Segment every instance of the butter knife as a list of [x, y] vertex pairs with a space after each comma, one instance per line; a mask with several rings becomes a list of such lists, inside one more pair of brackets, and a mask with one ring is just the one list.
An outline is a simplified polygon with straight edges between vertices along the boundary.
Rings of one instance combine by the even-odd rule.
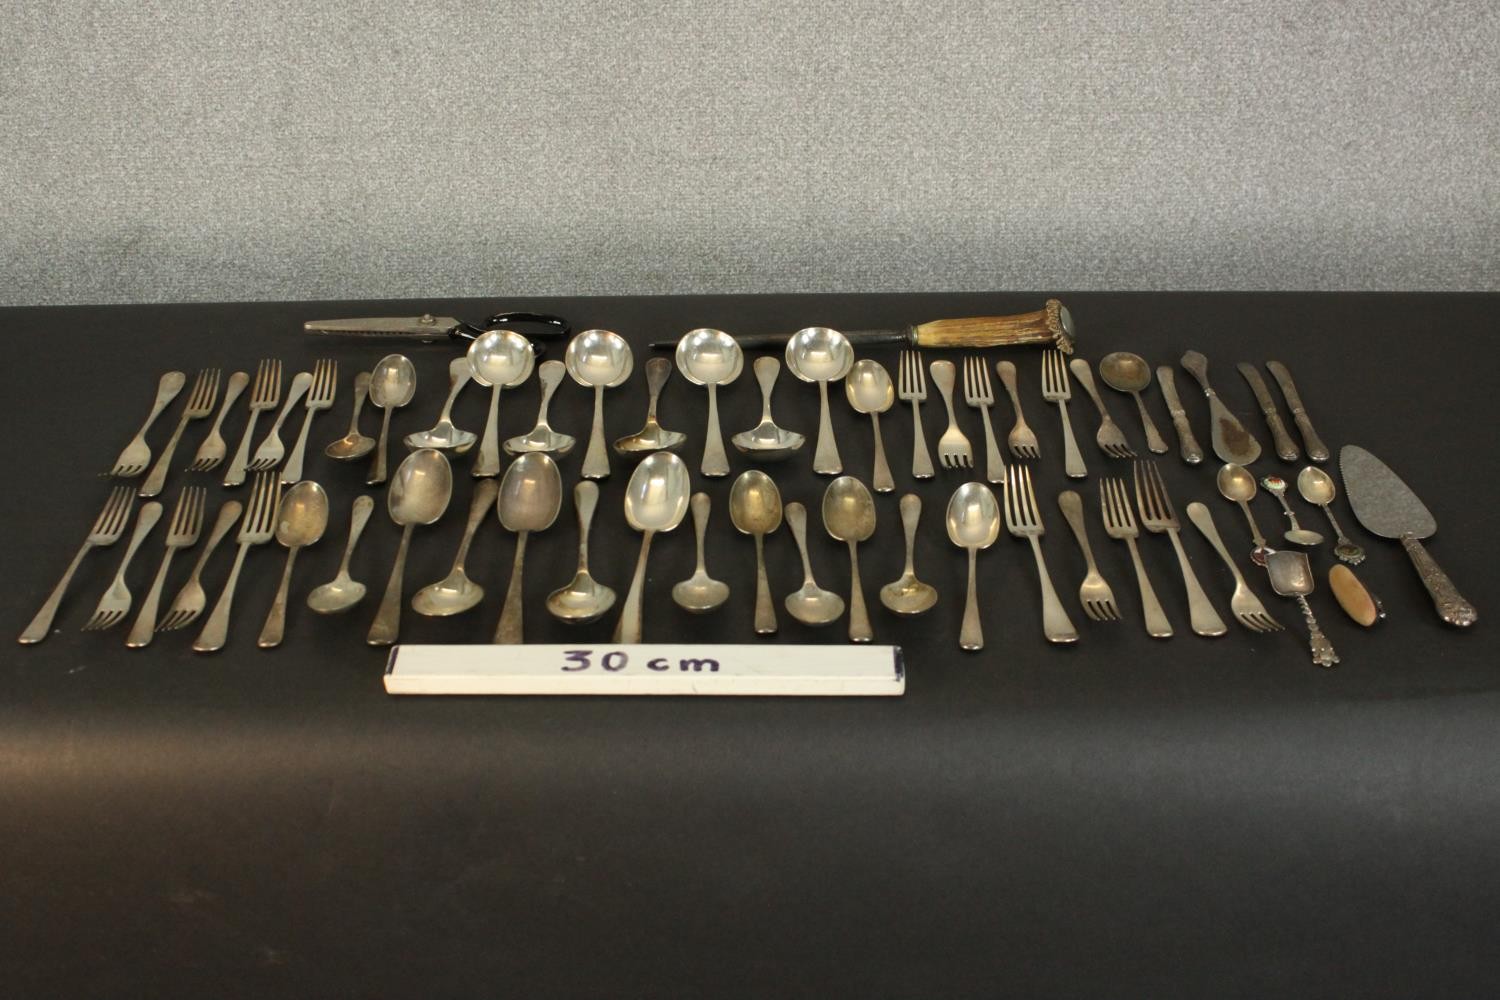
[[1267, 362], [1266, 366], [1278, 383], [1286, 400], [1303, 440], [1308, 457], [1315, 462], [1325, 462], [1330, 456], [1327, 447], [1315, 431], [1303, 405], [1300, 395], [1289, 371], [1283, 363], [1274, 360]]
[[1163, 365], [1158, 367], [1156, 372], [1163, 396], [1180, 441], [1180, 451], [1183, 461], [1189, 464], [1196, 465], [1202, 462], [1204, 453], [1194, 434], [1178, 395], [1175, 383], [1175, 372], [1170, 366]]
[[1296, 462], [1300, 456], [1299, 449], [1288, 433], [1266, 383], [1258, 370], [1251, 363], [1241, 362], [1236, 367], [1249, 385], [1262, 411], [1273, 438], [1278, 457], [1287, 462]]
[[1260, 445], [1217, 395], [1209, 383], [1207, 375], [1207, 358], [1199, 352], [1187, 351], [1180, 360], [1182, 367], [1195, 377], [1209, 402], [1211, 419], [1211, 439], [1213, 450], [1221, 461], [1242, 465], [1253, 463], [1261, 453]]

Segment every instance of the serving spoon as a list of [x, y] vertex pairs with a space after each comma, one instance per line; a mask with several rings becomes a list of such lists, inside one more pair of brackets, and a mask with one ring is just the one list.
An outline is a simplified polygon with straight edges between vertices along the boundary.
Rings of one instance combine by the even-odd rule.
[[548, 453], [563, 457], [570, 453], [575, 443], [574, 436], [553, 430], [548, 421], [548, 410], [551, 398], [567, 372], [564, 363], [553, 360], [542, 363], [538, 369], [538, 380], [541, 390], [541, 397], [536, 424], [530, 432], [507, 439], [504, 443], [505, 452], [512, 455], [534, 452]]
[[658, 421], [657, 410], [659, 397], [672, 372], [673, 362], [661, 357], [652, 357], [645, 363], [645, 369], [649, 399], [645, 424], [639, 432], [616, 440], [613, 446], [615, 451], [622, 456], [639, 456], [656, 451], [673, 450], [686, 441], [687, 435], [681, 432], [668, 430], [662, 427]]
[[326, 446], [323, 453], [328, 457], [340, 461], [351, 461], [362, 457], [370, 452], [376, 445], [375, 439], [363, 434], [359, 428], [359, 418], [363, 405], [369, 398], [369, 388], [371, 380], [371, 372], [363, 371], [356, 375], [353, 392], [353, 406], [348, 429], [345, 435]]
[[672, 595], [675, 602], [686, 611], [697, 614], [714, 610], [723, 604], [730, 592], [728, 585], [709, 576], [706, 569], [705, 536], [710, 511], [711, 501], [707, 493], [700, 492], [692, 494], [690, 506], [694, 521], [697, 559], [695, 571], [691, 577], [674, 585]]
[[787, 458], [801, 448], [805, 442], [805, 435], [779, 427], [773, 420], [771, 410], [771, 396], [782, 365], [776, 358], [762, 356], [753, 363], [753, 370], [762, 392], [763, 406], [761, 421], [754, 428], [735, 434], [731, 441], [740, 452], [757, 461], [775, 461]]
[[409, 449], [431, 448], [461, 455], [469, 451], [477, 439], [477, 434], [459, 429], [452, 423], [451, 410], [460, 392], [473, 378], [473, 371], [466, 356], [453, 358], [449, 365], [450, 390], [435, 426], [429, 430], [408, 434], [403, 441]]
[[904, 572], [897, 580], [882, 586], [880, 593], [881, 601], [888, 610], [901, 615], [917, 615], [929, 610], [937, 602], [938, 594], [934, 587], [918, 579], [914, 571], [914, 544], [922, 506], [921, 498], [912, 492], [901, 497], [899, 506], [905, 537], [905, 548], [906, 558]]

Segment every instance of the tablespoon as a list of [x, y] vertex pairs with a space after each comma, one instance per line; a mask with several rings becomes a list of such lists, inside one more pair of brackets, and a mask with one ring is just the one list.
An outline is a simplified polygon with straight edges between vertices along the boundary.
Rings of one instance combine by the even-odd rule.
[[732, 336], [720, 330], [701, 328], [690, 331], [679, 340], [675, 354], [678, 369], [689, 382], [706, 387], [708, 394], [708, 410], [705, 443], [700, 469], [702, 476], [721, 477], [730, 473], [724, 448], [717, 405], [716, 390], [719, 385], [732, 383], [742, 371], [743, 355], [739, 345]]
[[1337, 495], [1337, 487], [1332, 477], [1323, 469], [1310, 465], [1301, 470], [1297, 479], [1297, 487], [1304, 500], [1320, 507], [1325, 514], [1338, 539], [1333, 552], [1341, 561], [1354, 565], [1361, 563], [1365, 556], [1364, 550], [1347, 537], [1333, 512], [1331, 505]]
[[969, 482], [959, 486], [950, 499], [947, 509], [946, 524], [948, 535], [953, 544], [968, 551], [968, 587], [959, 640], [961, 649], [971, 651], [981, 650], [984, 644], [977, 594], [977, 551], [991, 547], [998, 537], [1001, 523], [999, 506], [991, 489], [983, 483]]
[[185, 373], [178, 371], [170, 371], [161, 376], [151, 411], [139, 430], [115, 460], [110, 472], [111, 476], [129, 478], [144, 472], [150, 463], [152, 452], [145, 440], [145, 436], [160, 414], [183, 389], [186, 379]]
[[706, 569], [705, 548], [705, 536], [711, 501], [706, 493], [699, 492], [692, 495], [690, 505], [694, 520], [697, 560], [695, 572], [691, 577], [674, 585], [672, 592], [673, 599], [680, 607], [692, 613], [704, 613], [714, 610], [723, 604], [730, 592], [728, 585], [709, 576]]
[[346, 435], [327, 445], [323, 452], [327, 457], [341, 461], [355, 460], [369, 453], [376, 445], [375, 439], [363, 434], [359, 429], [359, 418], [362, 407], [369, 397], [369, 388], [372, 374], [368, 371], [362, 371], [356, 374], [353, 390], [353, 406], [348, 429]]
[[541, 390], [541, 397], [536, 424], [532, 430], [525, 434], [510, 438], [504, 442], [504, 450], [511, 455], [535, 452], [551, 453], [560, 458], [566, 456], [576, 443], [573, 436], [553, 430], [548, 423], [548, 407], [553, 394], [566, 374], [565, 363], [551, 359], [538, 367], [538, 380]]
[[1249, 505], [1258, 492], [1256, 481], [1253, 475], [1242, 466], [1232, 463], [1227, 463], [1221, 467], [1216, 476], [1216, 484], [1221, 495], [1239, 505], [1249, 526], [1254, 546], [1250, 558], [1256, 565], [1265, 566], [1266, 556], [1271, 552]]
[[877, 362], [869, 359], [860, 359], [854, 364], [845, 381], [846, 396], [850, 405], [856, 412], [869, 415], [872, 424], [874, 447], [872, 486], [876, 492], [894, 492], [894, 485], [882, 441], [879, 416], [893, 405], [895, 398], [895, 389], [887, 370]]
[[841, 617], [845, 609], [845, 602], [839, 595], [818, 586], [814, 578], [808, 550], [806, 509], [801, 503], [793, 502], [786, 505], [784, 515], [802, 560], [804, 579], [802, 587], [787, 596], [784, 605], [789, 614], [800, 623], [811, 626], [827, 625]]
[[294, 563], [300, 549], [318, 542], [326, 530], [328, 519], [328, 497], [322, 486], [312, 480], [300, 480], [283, 495], [277, 519], [276, 540], [288, 550], [282, 575], [272, 605], [257, 641], [259, 647], [265, 649], [278, 647], [284, 638], [287, 603]]
[[226, 384], [224, 395], [217, 414], [208, 434], [200, 445], [187, 471], [204, 472], [214, 470], [227, 456], [227, 446], [222, 434], [223, 423], [233, 404], [249, 384], [249, 374], [242, 371], [232, 373]]
[[588, 564], [588, 540], [590, 527], [597, 505], [599, 489], [594, 482], [585, 480], [575, 484], [574, 501], [579, 527], [578, 561], [575, 575], [567, 585], [551, 593], [546, 602], [548, 611], [559, 620], [572, 624], [585, 624], [598, 619], [614, 605], [617, 596], [613, 589], [595, 580], [590, 574]]
[[849, 639], [853, 642], [870, 642], [874, 637], [866, 608], [858, 564], [858, 544], [869, 539], [875, 530], [876, 514], [872, 495], [862, 482], [851, 476], [841, 476], [831, 482], [825, 492], [822, 505], [822, 513], [825, 529], [831, 537], [848, 545], [851, 571], [851, 582]]
[[392, 353], [379, 361], [372, 371], [369, 392], [371, 403], [382, 411], [381, 431], [374, 451], [375, 455], [370, 472], [366, 480], [367, 485], [377, 485], [387, 481], [387, 446], [392, 411], [407, 405], [414, 396], [416, 385], [416, 373], [412, 362], [404, 356]]
[[470, 474], [477, 478], [498, 476], [500, 470], [498, 426], [499, 401], [502, 388], [513, 388], [522, 384], [529, 378], [535, 364], [536, 353], [526, 338], [512, 330], [490, 330], [477, 337], [468, 349], [467, 358], [477, 383], [491, 388], [487, 418], [477, 457]]
[[585, 479], [604, 479], [610, 475], [609, 459], [604, 436], [604, 389], [622, 385], [633, 369], [633, 357], [628, 343], [615, 332], [592, 328], [579, 334], [569, 342], [565, 352], [565, 366], [569, 375], [579, 384], [594, 390], [593, 418], [588, 446], [579, 472]]
[[253, 472], [266, 471], [277, 467], [285, 455], [285, 447], [280, 438], [280, 431], [291, 411], [312, 386], [313, 377], [311, 372], [299, 372], [293, 378], [281, 409], [264, 439], [257, 448], [247, 468]]
[[473, 378], [473, 372], [467, 356], [459, 356], [450, 361], [448, 369], [450, 381], [450, 389], [436, 423], [431, 429], [410, 434], [405, 437], [404, 443], [410, 449], [430, 448], [441, 451], [449, 451], [459, 455], [466, 454], [477, 440], [477, 435], [472, 432], [458, 429], [451, 420], [451, 411], [460, 392]]
[[1302, 528], [1296, 515], [1286, 498], [1287, 484], [1281, 477], [1272, 475], [1261, 478], [1261, 485], [1276, 498], [1289, 522], [1290, 527], [1284, 532], [1283, 537], [1295, 544], [1306, 546], [1314, 546], [1322, 543], [1324, 539], [1320, 533]]
[[387, 507], [392, 520], [402, 528], [401, 540], [380, 607], [365, 640], [369, 645], [386, 646], [394, 644], [398, 636], [401, 611], [404, 569], [413, 527], [418, 524], [429, 525], [437, 521], [445, 511], [451, 498], [452, 474], [450, 463], [444, 453], [431, 449], [421, 449], [409, 454], [398, 467], [387, 491]]
[[356, 498], [352, 505], [349, 534], [339, 568], [334, 579], [314, 589], [308, 596], [307, 603], [310, 610], [320, 614], [331, 614], [345, 611], [355, 606], [366, 594], [366, 585], [352, 579], [349, 572], [350, 559], [374, 508], [374, 499], [365, 493]]
[[819, 388], [820, 402], [819, 429], [813, 465], [816, 474], [837, 475], [843, 470], [832, 426], [828, 395], [828, 383], [845, 377], [853, 365], [855, 351], [840, 331], [822, 327], [809, 327], [799, 331], [788, 340], [785, 353], [787, 368], [803, 382], [816, 382]]
[[690, 477], [685, 463], [672, 452], [658, 452], [647, 457], [636, 467], [626, 487], [624, 509], [627, 523], [642, 534], [642, 542], [632, 581], [613, 636], [614, 642], [639, 643], [642, 638], [642, 604], [648, 556], [652, 537], [659, 532], [669, 532], [680, 524], [687, 510], [690, 491]]
[[646, 362], [645, 369], [649, 399], [645, 424], [639, 432], [616, 440], [613, 445], [615, 451], [624, 456], [638, 456], [661, 450], [673, 450], [685, 442], [687, 435], [681, 432], [668, 430], [661, 426], [657, 417], [657, 410], [659, 397], [673, 370], [673, 363], [665, 358], [653, 357]]
[[764, 635], [776, 633], [777, 625], [764, 561], [764, 537], [778, 529], [782, 519], [782, 503], [779, 491], [770, 476], [759, 470], [747, 470], [737, 478], [731, 489], [729, 500], [730, 518], [736, 529], [742, 533], [751, 535], [755, 540], [757, 582], [754, 618], [755, 634]]
[[757, 461], [775, 461], [787, 458], [801, 448], [805, 442], [805, 435], [779, 427], [771, 416], [771, 396], [782, 365], [775, 357], [756, 358], [753, 369], [762, 393], [763, 407], [760, 423], [750, 430], [737, 433], [731, 440], [738, 451]]
[[880, 592], [881, 601], [888, 610], [901, 615], [917, 615], [929, 610], [936, 603], [938, 595], [935, 588], [917, 578], [914, 569], [914, 543], [922, 506], [920, 497], [912, 492], [901, 497], [899, 505], [905, 536], [906, 561], [904, 571], [898, 579], [883, 586]]
[[521, 455], [507, 469], [501, 481], [496, 503], [498, 516], [503, 527], [517, 534], [512, 574], [493, 641], [500, 644], [523, 643], [523, 575], [525, 550], [530, 533], [546, 530], [553, 524], [560, 510], [562, 490], [561, 479], [556, 463], [545, 453], [535, 452]]
[[497, 479], [482, 479], [475, 485], [466, 526], [449, 572], [443, 579], [422, 588], [413, 596], [412, 607], [417, 613], [428, 616], [443, 617], [459, 614], [472, 608], [482, 600], [485, 592], [484, 587], [468, 578], [465, 569], [465, 561], [475, 533], [494, 503], [500, 488]]

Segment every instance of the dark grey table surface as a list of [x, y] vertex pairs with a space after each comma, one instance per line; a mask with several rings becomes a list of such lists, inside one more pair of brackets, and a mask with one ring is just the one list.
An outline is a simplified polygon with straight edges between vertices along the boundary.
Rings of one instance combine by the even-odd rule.
[[[875, 599], [902, 561], [895, 496], [878, 498], [880, 532], [861, 557], [877, 638], [904, 646], [910, 679], [903, 699], [390, 699], [381, 690], [384, 655], [362, 643], [399, 536], [380, 505], [353, 565], [373, 594], [349, 616], [319, 620], [300, 605], [309, 588], [333, 574], [365, 465], [339, 466], [319, 453], [345, 427], [352, 376], [386, 351], [385, 343], [304, 337], [304, 318], [430, 311], [477, 319], [499, 308], [541, 308], [623, 333], [637, 348], [637, 375], [606, 397], [609, 438], [636, 430], [644, 415], [644, 344], [703, 324], [745, 333], [820, 324], [853, 328], [1037, 308], [1042, 294], [947, 295], [626, 298], [49, 308], [0, 310], [9, 361], [0, 370], [12, 444], [0, 511], [8, 541], [2, 618], [19, 634], [82, 539], [110, 484], [99, 476], [145, 414], [159, 372], [282, 358], [289, 374], [326, 355], [342, 363], [339, 402], [314, 425], [307, 474], [326, 485], [336, 514], [325, 539], [298, 562], [286, 646], [268, 654], [253, 645], [282, 561], [279, 547], [254, 550], [243, 573], [229, 648], [211, 657], [189, 651], [195, 629], [160, 636], [144, 653], [123, 649], [124, 631], [79, 633], [123, 548], [89, 556], [46, 643], [8, 651], [0, 668], [0, 829], [6, 993], [15, 996], [229, 995], [1050, 996], [1483, 996], [1500, 986], [1494, 929], [1500, 921], [1500, 671], [1495, 654], [1493, 375], [1500, 295], [1068, 294], [1086, 359], [1127, 348], [1160, 365], [1201, 349], [1220, 394], [1265, 444], [1269, 436], [1234, 361], [1285, 360], [1330, 447], [1359, 442], [1385, 459], [1425, 499], [1441, 527], [1430, 548], [1482, 615], [1467, 633], [1440, 624], [1398, 546], [1363, 533], [1341, 498], [1336, 510], [1371, 556], [1358, 571], [1385, 602], [1390, 621], [1369, 632], [1350, 624], [1323, 589], [1313, 604], [1344, 662], [1331, 672], [1311, 666], [1295, 607], [1250, 578], [1288, 632], [1207, 640], [1190, 634], [1176, 565], [1165, 539], [1142, 541], [1155, 586], [1180, 634], [1164, 644], [1144, 635], [1127, 553], [1098, 526], [1097, 477], [1129, 470], [1093, 448], [1094, 409], [1077, 391], [1071, 412], [1092, 476], [1080, 485], [1098, 560], [1124, 606], [1125, 622], [1087, 623], [1073, 601], [1083, 564], [1054, 503], [1065, 486], [1056, 411], [1040, 399], [1038, 353], [1016, 350], [1025, 409], [1044, 446], [1037, 472], [1051, 570], [1084, 635], [1074, 649], [1042, 641], [1035, 571], [1025, 543], [1005, 536], [980, 560], [987, 649], [973, 656], [956, 649], [966, 564], [940, 528], [955, 472], [915, 487], [926, 503], [917, 567], [943, 594], [928, 617], [898, 622]], [[751, 642], [752, 546], [727, 521], [729, 482], [697, 475], [706, 395], [675, 376], [662, 401], [662, 422], [691, 434], [682, 451], [714, 503], [709, 565], [735, 592], [718, 614], [694, 619], [670, 604], [669, 586], [692, 570], [692, 531], [680, 530], [652, 550], [647, 638]], [[403, 619], [408, 641], [485, 642], [495, 626], [514, 541], [491, 519], [475, 542], [469, 568], [490, 590], [481, 608], [455, 620]], [[571, 631], [541, 612], [542, 597], [572, 573], [572, 502], [529, 551], [527, 630], [532, 641], [603, 642], [614, 619]], [[639, 542], [619, 510], [628, 467], [616, 457], [594, 530], [595, 575], [624, 591]], [[1174, 452], [1160, 460], [1178, 510], [1201, 498], [1237, 554], [1249, 548], [1239, 513], [1213, 491], [1214, 461], [1190, 469]], [[446, 572], [472, 489], [463, 459], [449, 515], [414, 539], [406, 593]], [[394, 418], [393, 439], [434, 422], [453, 345], [405, 345], [420, 372], [417, 400]], [[847, 470], [868, 479], [870, 433], [835, 391], [834, 417]], [[726, 436], [757, 421], [760, 401], [749, 367], [720, 398]], [[782, 424], [814, 432], [817, 392], [782, 373], [776, 412]], [[773, 472], [784, 495], [816, 509], [826, 482], [810, 473], [809, 448]], [[910, 415], [900, 408], [883, 423], [899, 493], [910, 489]], [[1191, 527], [1182, 537], [1214, 601], [1227, 616], [1228, 577]], [[585, 438], [591, 397], [569, 381], [557, 393], [553, 424]], [[814, 527], [813, 560], [823, 584], [847, 593], [844, 551]], [[777, 598], [801, 582], [795, 551], [784, 529], [767, 543]], [[536, 382], [504, 397], [501, 434], [521, 433], [535, 417]], [[810, 631], [782, 615], [776, 642], [842, 642], [844, 626]], [[472, 388], [458, 400], [456, 422], [479, 430], [486, 400]], [[1109, 392], [1107, 402], [1139, 451], [1144, 446], [1130, 401]], [[139, 594], [162, 551], [158, 527], [131, 574]], [[1178, 375], [1200, 439], [1209, 440], [1204, 399]], [[173, 473], [164, 500], [188, 482], [210, 484], [210, 510], [227, 494], [213, 478]], [[205, 574], [212, 596], [231, 561], [227, 546]], [[935, 391], [925, 413], [932, 443], [944, 424]], [[1168, 415], [1154, 386], [1148, 405], [1171, 440]], [[1255, 471], [1295, 474], [1267, 451]], [[245, 420], [241, 403], [225, 427], [232, 446]], [[184, 465], [205, 429], [195, 425], [178, 455]], [[1262, 498], [1261, 524], [1279, 530], [1280, 515]], [[583, 444], [561, 466], [571, 488]], [[151, 436], [165, 440], [176, 406]]]

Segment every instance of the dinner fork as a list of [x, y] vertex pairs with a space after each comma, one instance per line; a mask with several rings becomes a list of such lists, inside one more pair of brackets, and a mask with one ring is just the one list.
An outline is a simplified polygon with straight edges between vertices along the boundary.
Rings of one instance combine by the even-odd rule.
[[1039, 459], [1039, 446], [1036, 436], [1025, 420], [1017, 390], [1016, 369], [1012, 362], [1003, 360], [996, 363], [996, 371], [1009, 396], [1015, 415], [1015, 423], [1007, 438], [1007, 444], [1012, 454], [1018, 458], [1033, 460]]
[[187, 471], [204, 472], [213, 470], [225, 459], [227, 448], [222, 433], [222, 426], [231, 407], [249, 383], [248, 373], [236, 371], [232, 374], [226, 384], [223, 401], [207, 436], [200, 445]]
[[1148, 577], [1136, 544], [1139, 533], [1123, 479], [1103, 476], [1100, 480], [1101, 513], [1107, 536], [1126, 543], [1134, 566], [1140, 594], [1145, 628], [1149, 635], [1155, 638], [1171, 638], [1173, 631]]
[[1090, 397], [1100, 414], [1101, 424], [1096, 435], [1096, 443], [1107, 456], [1118, 458], [1133, 458], [1137, 455], [1129, 446], [1122, 431], [1113, 420], [1106, 407], [1102, 397], [1097, 390], [1089, 363], [1082, 359], [1076, 358], [1069, 362], [1069, 368]]
[[1134, 480], [1136, 501], [1144, 528], [1154, 533], [1166, 533], [1172, 542], [1180, 567], [1188, 599], [1192, 631], [1200, 635], [1212, 637], [1227, 634], [1227, 627], [1213, 607], [1194, 572], [1179, 538], [1180, 525], [1154, 461], [1137, 461], [1134, 466]]
[[1079, 600], [1087, 616], [1094, 621], [1119, 621], [1120, 616], [1112, 590], [1100, 573], [1094, 560], [1083, 517], [1081, 496], [1075, 491], [1065, 490], [1058, 494], [1058, 505], [1074, 535], [1085, 558], [1087, 573], [1079, 589]]
[[282, 472], [281, 478], [283, 485], [294, 484], [302, 479], [305, 450], [311, 423], [315, 412], [332, 408], [336, 394], [338, 363], [333, 359], [320, 359], [315, 363], [311, 385], [306, 399], [304, 419], [297, 440]]
[[161, 412], [174, 400], [185, 384], [186, 376], [181, 371], [169, 371], [160, 378], [152, 409], [140, 429], [118, 456], [110, 472], [111, 476], [129, 478], [144, 472], [150, 463], [152, 452], [144, 437]]
[[920, 351], [904, 350], [900, 352], [898, 372], [898, 399], [911, 403], [914, 430], [912, 472], [914, 479], [932, 478], [935, 473], [922, 425], [920, 404], [927, 399], [926, 378]]
[[256, 474], [249, 504], [241, 521], [237, 539], [239, 548], [229, 576], [218, 601], [193, 645], [194, 651], [205, 652], [217, 651], [225, 645], [230, 620], [230, 613], [237, 580], [249, 547], [267, 543], [273, 536], [280, 499], [281, 484], [279, 476], [267, 470]]
[[125, 579], [128, 568], [138, 548], [159, 520], [162, 512], [162, 504], [153, 501], [143, 504], [138, 512], [135, 528], [119, 567], [110, 586], [101, 597], [91, 617], [83, 627], [84, 631], [104, 630], [112, 627], [126, 617], [132, 604], [132, 596]]
[[250, 448], [259, 412], [275, 408], [279, 402], [281, 390], [282, 366], [279, 359], [263, 359], [259, 363], [249, 399], [249, 418], [239, 444], [223, 479], [223, 485], [228, 486], [242, 485], [245, 481]]
[[248, 466], [249, 471], [256, 472], [268, 471], [277, 467], [285, 455], [285, 447], [280, 437], [280, 430], [291, 411], [311, 387], [313, 375], [309, 372], [299, 372], [294, 376], [281, 409], [266, 436], [257, 448], [251, 461]]
[[939, 390], [947, 409], [948, 425], [938, 442], [939, 462], [945, 469], [972, 468], [972, 448], [968, 439], [958, 428], [953, 400], [956, 373], [956, 369], [952, 362], [945, 360], [932, 362], [930, 369], [933, 382]]
[[111, 546], [121, 537], [135, 499], [133, 490], [125, 485], [112, 489], [87, 538], [68, 566], [63, 575], [28, 626], [18, 638], [21, 644], [36, 644], [47, 637], [61, 601], [72, 578], [86, 554], [93, 548]]
[[992, 425], [989, 408], [995, 401], [986, 361], [980, 355], [969, 355], [964, 358], [964, 394], [967, 405], [980, 410], [985, 438], [986, 462], [986, 479], [992, 483], [1004, 483], [1006, 475], [1004, 464], [1001, 458]]
[[1028, 467], [1014, 464], [1009, 467], [1005, 498], [1005, 518], [1007, 529], [1014, 537], [1025, 537], [1030, 541], [1037, 567], [1041, 591], [1044, 634], [1047, 640], [1056, 643], [1070, 643], [1078, 640], [1078, 633], [1057, 595], [1045, 562], [1039, 539], [1044, 533]]
[[1187, 515], [1201, 534], [1208, 540], [1230, 571], [1235, 581], [1235, 585], [1230, 604], [1232, 613], [1243, 626], [1252, 631], [1259, 632], [1282, 630], [1283, 626], [1269, 614], [1264, 605], [1252, 591], [1224, 545], [1209, 510], [1204, 504], [1195, 501], [1186, 505]]
[[1062, 353], [1056, 350], [1048, 350], [1043, 353], [1042, 376], [1042, 395], [1045, 400], [1057, 404], [1060, 414], [1064, 440], [1065, 462], [1065, 474], [1072, 478], [1084, 478], [1087, 472], [1082, 456], [1078, 448], [1067, 412], [1066, 404], [1071, 398], [1068, 372]]
[[217, 398], [221, 371], [216, 368], [200, 370], [193, 383], [186, 406], [172, 435], [140, 489], [138, 495], [143, 498], [155, 497], [162, 491], [172, 458], [181, 437], [190, 421], [207, 417], [212, 411]]
[[201, 487], [187, 487], [181, 491], [167, 532], [165, 552], [155, 577], [125, 642], [128, 648], [140, 648], [149, 644], [156, 626], [157, 613], [164, 582], [173, 557], [177, 549], [191, 547], [199, 537], [207, 491]]
[[172, 603], [156, 627], [156, 631], [170, 631], [182, 628], [194, 621], [206, 607], [206, 594], [201, 584], [201, 574], [208, 560], [240, 516], [243, 506], [238, 500], [228, 500], [221, 506], [205, 547], [201, 550], [187, 581], [177, 593]]

